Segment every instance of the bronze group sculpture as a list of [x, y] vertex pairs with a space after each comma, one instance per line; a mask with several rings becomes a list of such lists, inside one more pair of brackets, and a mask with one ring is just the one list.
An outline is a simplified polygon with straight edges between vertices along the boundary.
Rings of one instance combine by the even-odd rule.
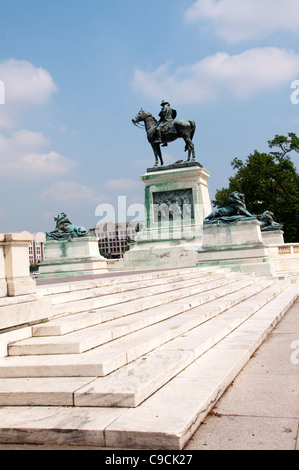
[[216, 209], [204, 219], [204, 224], [214, 224], [220, 225], [224, 223], [228, 224], [237, 222], [241, 220], [251, 219], [255, 219], [259, 221], [261, 225], [261, 231], [264, 232], [283, 229], [283, 225], [274, 221], [274, 214], [270, 211], [266, 211], [262, 214], [257, 216], [251, 214], [246, 208], [245, 201], [245, 197], [242, 193], [235, 191], [228, 197], [227, 206]]
[[159, 115], [160, 119], [158, 122], [152, 115], [152, 114], [141, 109], [137, 115], [131, 121], [136, 125], [141, 122], [144, 122], [147, 135], [147, 138], [153, 149], [155, 159], [155, 163], [154, 167], [158, 167], [159, 161], [162, 166], [164, 164], [160, 145], [165, 146], [169, 143], [174, 141], [179, 138], [183, 138], [185, 142], [185, 151], [188, 151], [188, 157], [186, 162], [195, 162], [195, 149], [192, 141], [196, 127], [194, 120], [174, 120], [177, 115], [176, 110], [172, 109], [167, 101], [162, 101], [161, 105], [162, 109]]
[[251, 218], [252, 219], [256, 219], [246, 208], [245, 201], [245, 197], [242, 193], [235, 191], [229, 197], [226, 206], [215, 210], [204, 219], [204, 224], [208, 224], [217, 223], [218, 225], [224, 223], [233, 223], [242, 220]]
[[266, 232], [266, 231], [281, 230], [283, 229], [283, 225], [274, 221], [274, 214], [270, 211], [265, 211], [265, 212], [257, 218], [260, 220], [261, 226], [261, 231]]
[[56, 225], [55, 229], [51, 232], [46, 233], [46, 241], [52, 240], [57, 241], [70, 241], [74, 238], [82, 237], [86, 236], [90, 236], [94, 235], [84, 228], [84, 227], [73, 225], [66, 214], [62, 212], [55, 217], [54, 218]]

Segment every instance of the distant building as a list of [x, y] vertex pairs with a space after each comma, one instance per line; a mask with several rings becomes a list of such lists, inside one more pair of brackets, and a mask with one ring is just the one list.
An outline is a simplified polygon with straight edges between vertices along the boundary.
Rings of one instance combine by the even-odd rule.
[[44, 246], [46, 239], [45, 233], [40, 232], [35, 235], [35, 240], [30, 243], [29, 248], [29, 263], [32, 264], [38, 264], [38, 262], [42, 261], [44, 257]]
[[122, 258], [128, 245], [134, 241], [138, 229], [142, 222], [138, 222], [134, 222], [114, 223], [113, 222], [95, 226], [95, 232], [98, 239], [100, 252], [105, 256], [112, 259]]

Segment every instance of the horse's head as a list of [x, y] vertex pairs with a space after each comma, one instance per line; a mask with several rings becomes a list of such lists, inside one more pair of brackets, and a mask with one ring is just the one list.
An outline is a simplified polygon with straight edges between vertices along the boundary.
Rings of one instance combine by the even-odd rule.
[[132, 120], [133, 124], [136, 124], [144, 120], [144, 119], [148, 113], [147, 113], [141, 108], [139, 112]]
[[152, 114], [146, 111], [145, 111], [141, 108], [139, 112], [132, 120], [133, 124], [135, 124], [139, 123], [143, 121], [148, 121], [149, 123], [153, 122], [154, 125], [157, 122], [155, 118], [152, 115]]

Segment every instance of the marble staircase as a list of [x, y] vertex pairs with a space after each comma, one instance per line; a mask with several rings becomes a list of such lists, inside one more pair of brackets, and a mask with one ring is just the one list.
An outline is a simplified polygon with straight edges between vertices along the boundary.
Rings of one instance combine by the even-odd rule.
[[184, 268], [123, 275], [115, 275], [87, 281], [76, 281], [39, 286], [39, 295], [50, 300], [52, 306], [42, 322], [23, 326], [23, 337], [20, 329], [3, 333], [9, 336], [6, 355], [0, 359], [0, 443], [30, 443], [92, 446], [107, 448], [142, 449], [182, 449], [220, 396], [297, 298], [299, 285], [288, 279], [279, 279], [212, 268]]

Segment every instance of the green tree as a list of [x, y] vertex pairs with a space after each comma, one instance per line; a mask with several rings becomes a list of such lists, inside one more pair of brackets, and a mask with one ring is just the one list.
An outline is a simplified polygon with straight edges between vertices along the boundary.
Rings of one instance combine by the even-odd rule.
[[220, 207], [225, 206], [230, 193], [234, 191], [245, 193], [246, 207], [253, 215], [260, 215], [266, 210], [270, 210], [274, 215], [275, 221], [282, 223], [284, 226], [284, 236], [285, 242], [299, 242], [299, 176], [293, 163], [290, 158], [289, 153], [293, 151], [299, 153], [299, 139], [295, 133], [288, 133], [288, 136], [276, 135], [274, 139], [267, 142], [271, 150], [273, 148], [277, 150], [267, 153], [261, 153], [255, 150], [253, 154], [249, 155], [245, 163], [236, 157], [231, 164], [236, 173], [235, 175], [229, 178], [229, 186], [216, 191], [214, 205]]
[[30, 263], [29, 270], [30, 268], [30, 273], [38, 270], [39, 265], [37, 264], [39, 263]]

